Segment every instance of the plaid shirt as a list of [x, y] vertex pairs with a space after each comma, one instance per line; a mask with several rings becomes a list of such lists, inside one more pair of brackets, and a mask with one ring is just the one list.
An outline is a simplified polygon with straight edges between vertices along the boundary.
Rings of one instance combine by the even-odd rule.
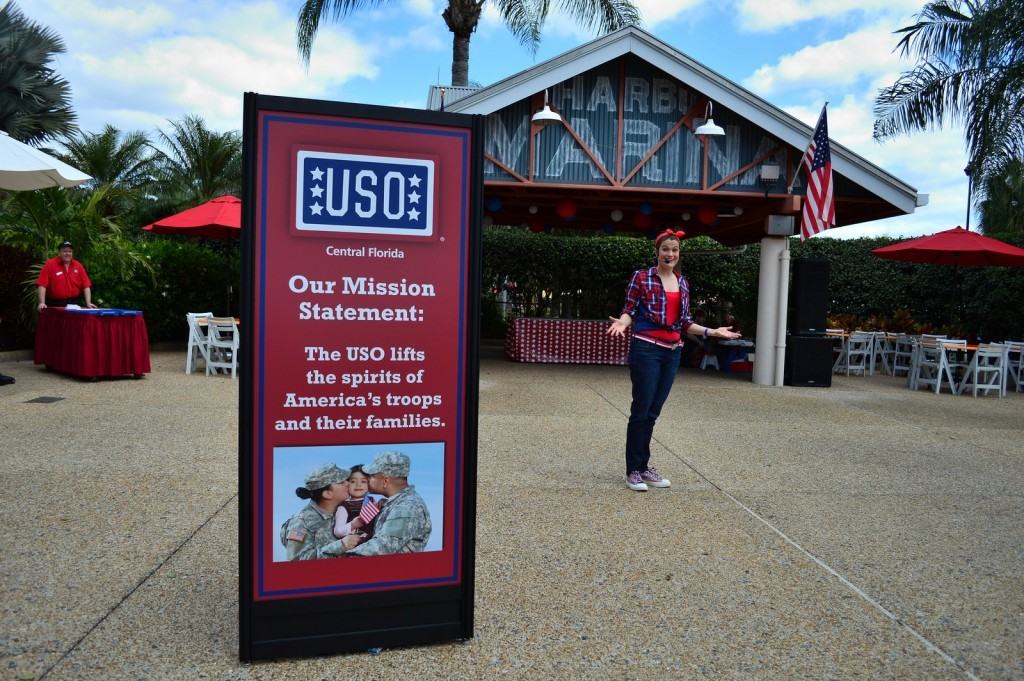
[[657, 273], [657, 267], [652, 267], [645, 270], [639, 270], [634, 273], [627, 290], [625, 303], [622, 312], [630, 315], [634, 322], [634, 332], [655, 329], [673, 330], [683, 334], [693, 323], [689, 308], [689, 289], [687, 280], [677, 273], [680, 295], [680, 313], [676, 322], [669, 327], [666, 323], [666, 294], [660, 278]]

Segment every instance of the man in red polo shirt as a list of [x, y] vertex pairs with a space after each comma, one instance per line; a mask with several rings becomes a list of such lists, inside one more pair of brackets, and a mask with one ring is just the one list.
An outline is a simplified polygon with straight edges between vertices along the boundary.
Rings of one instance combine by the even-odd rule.
[[73, 251], [72, 244], [68, 241], [63, 241], [59, 247], [58, 256], [47, 261], [43, 267], [37, 279], [38, 293], [38, 307], [40, 311], [49, 306], [62, 307], [72, 303], [78, 303], [83, 295], [86, 308], [97, 308], [91, 301], [91, 283], [83, 265], [72, 258]]

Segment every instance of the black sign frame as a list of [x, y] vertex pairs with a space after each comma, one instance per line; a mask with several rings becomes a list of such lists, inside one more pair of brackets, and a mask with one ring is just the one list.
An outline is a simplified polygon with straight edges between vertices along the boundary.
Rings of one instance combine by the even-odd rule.
[[[244, 661], [323, 655], [381, 647], [398, 647], [472, 638], [474, 620], [477, 449], [482, 200], [483, 196], [483, 118], [479, 116], [245, 93], [243, 114], [242, 271], [239, 421], [239, 658]], [[457, 585], [417, 587], [337, 595], [261, 600], [253, 598], [255, 549], [252, 530], [255, 517], [253, 411], [255, 405], [254, 360], [257, 350], [253, 334], [244, 332], [248, 320], [254, 319], [254, 293], [258, 266], [254, 259], [257, 218], [255, 201], [258, 116], [265, 111], [355, 118], [456, 128], [470, 131], [469, 180], [466, 292], [462, 302], [466, 321], [463, 425], [464, 461], [461, 496], [461, 580]]]

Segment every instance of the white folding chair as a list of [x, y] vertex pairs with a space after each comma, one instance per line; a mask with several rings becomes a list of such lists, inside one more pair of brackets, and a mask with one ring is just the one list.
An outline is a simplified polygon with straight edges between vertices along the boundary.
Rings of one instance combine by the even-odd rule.
[[848, 377], [851, 371], [860, 372], [861, 375], [866, 375], [869, 369], [870, 357], [873, 350], [873, 337], [871, 333], [859, 331], [854, 331], [850, 336], [846, 344], [845, 357], [845, 372]]
[[916, 343], [915, 337], [905, 334], [897, 334], [893, 342], [893, 349], [891, 369], [892, 371], [891, 375], [895, 376], [902, 375], [900, 371], [909, 374], [913, 364], [913, 359]]
[[1006, 395], [1006, 375], [1008, 346], [1000, 344], [980, 344], [972, 359], [958, 388], [957, 394], [962, 394], [967, 387], [971, 386], [973, 390], [973, 396], [977, 397], [978, 390], [984, 390], [986, 395], [990, 390], [996, 390], [1000, 398]]
[[233, 378], [237, 378], [238, 351], [240, 339], [237, 324], [233, 318], [218, 318], [210, 317], [208, 323], [208, 356], [206, 364], [206, 372], [208, 376], [213, 370], [222, 369], [229, 370]]
[[832, 369], [833, 373], [838, 373], [845, 369], [845, 361], [846, 333], [844, 329], [836, 328], [826, 328], [826, 337], [833, 339], [833, 357], [834, 359]]
[[1014, 383], [1016, 392], [1024, 392], [1024, 341], [1008, 341], [1004, 344], [1007, 346], [1007, 366], [1006, 371], [1007, 377], [1006, 386], [1008, 389], [1010, 381]]
[[189, 331], [185, 370], [186, 374], [191, 374], [196, 367], [196, 361], [202, 357], [204, 363], [208, 363], [208, 335], [204, 327], [199, 324], [198, 320], [202, 318], [208, 318], [212, 316], [212, 312], [195, 312], [186, 314]]
[[701, 360], [699, 367], [702, 370], [706, 370], [708, 367], [713, 366], [715, 370], [720, 370], [717, 355], [711, 353], [705, 352]]
[[894, 375], [894, 362], [896, 334], [892, 334], [883, 331], [874, 333], [874, 343], [871, 366], [872, 374], [876, 365], [875, 360], [880, 358], [882, 370], [888, 375]]
[[947, 381], [953, 394], [957, 394], [957, 383], [954, 377], [954, 366], [960, 366], [951, 364], [946, 346], [953, 345], [966, 346], [966, 340], [960, 340], [930, 337], [923, 335], [917, 350], [914, 370], [910, 383], [910, 388], [915, 390], [922, 385], [928, 388], [933, 388], [936, 394], [940, 393], [943, 380]]

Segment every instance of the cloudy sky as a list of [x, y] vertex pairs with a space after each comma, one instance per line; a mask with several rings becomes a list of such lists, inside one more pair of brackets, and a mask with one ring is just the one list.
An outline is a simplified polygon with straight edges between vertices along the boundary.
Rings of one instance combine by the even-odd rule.
[[[25, 14], [59, 32], [69, 48], [56, 64], [70, 82], [81, 129], [96, 132], [107, 122], [123, 129], [153, 130], [188, 113], [201, 114], [214, 129], [241, 129], [242, 92], [246, 92], [423, 108], [429, 84], [450, 79], [451, 38], [441, 18], [442, 0], [379, 0], [367, 4], [384, 6], [352, 14], [342, 23], [322, 26], [308, 70], [298, 61], [293, 28], [300, 0], [163, 0], [17, 0]], [[925, 193], [931, 202], [911, 216], [833, 230], [829, 236], [913, 236], [931, 233], [964, 223], [967, 188], [962, 130], [946, 129], [878, 143], [872, 139], [872, 102], [877, 91], [910, 65], [893, 52], [897, 39], [892, 32], [911, 23], [924, 0], [637, 0], [648, 32], [813, 126], [823, 101], [829, 101], [830, 136]], [[519, 46], [489, 7], [471, 45], [470, 80], [485, 86], [593, 39], [557, 13], [549, 19], [538, 54]]]

